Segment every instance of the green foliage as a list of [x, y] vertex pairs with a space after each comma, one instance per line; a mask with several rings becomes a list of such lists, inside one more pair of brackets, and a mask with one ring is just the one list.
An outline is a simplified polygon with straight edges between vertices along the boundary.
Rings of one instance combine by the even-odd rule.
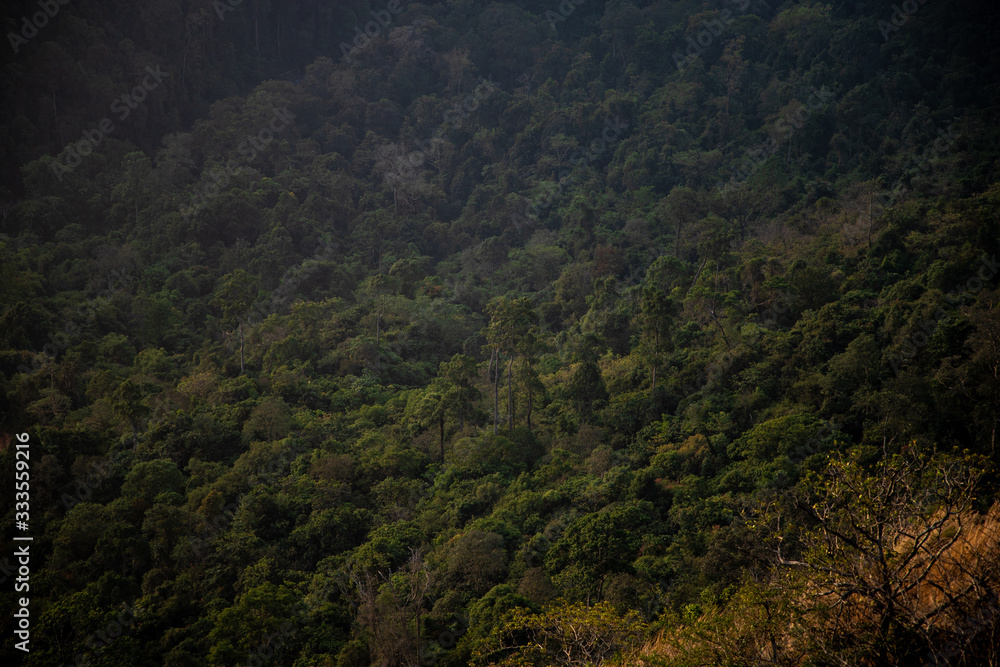
[[567, 581], [568, 587], [577, 597], [601, 601], [607, 576], [615, 572], [629, 572], [643, 542], [643, 531], [653, 518], [652, 509], [648, 503], [630, 503], [610, 506], [598, 512], [579, 518], [568, 527], [563, 537], [546, 556], [546, 567]]
[[[21, 656], [8, 633], [2, 655], [36, 664], [218, 665], [717, 664], [987, 664], [995, 648], [997, 431], [1000, 421], [999, 227], [996, 16], [990, 3], [925, 3], [900, 26], [881, 3], [704, 3], [693, 0], [595, 3], [398, 3], [238, 3], [143, 3], [115, 12], [69, 2], [5, 63], [0, 132], [0, 414], [4, 434], [30, 434], [32, 654]], [[134, 602], [136, 620], [103, 647], [87, 641], [115, 618]], [[121, 99], [160, 67], [166, 75], [132, 107]], [[0, 468], [20, 473], [14, 439], [0, 435]], [[28, 5], [7, 17], [13, 40], [35, 13]], [[93, 129], [108, 115], [114, 131]]]
[[[616, 660], [627, 661], [635, 652], [643, 638], [646, 628], [640, 617], [632, 610], [623, 616], [609, 604], [601, 603], [590, 606], [559, 601], [552, 607], [540, 613], [533, 613], [526, 609], [516, 609], [508, 615], [503, 625], [494, 630], [490, 650], [480, 652], [478, 664], [490, 664], [526, 667], [532, 665], [556, 665], [577, 666], [610, 664]], [[520, 640], [514, 638], [523, 633], [528, 637], [522, 646]], [[509, 654], [498, 661], [493, 657], [502, 651]]]

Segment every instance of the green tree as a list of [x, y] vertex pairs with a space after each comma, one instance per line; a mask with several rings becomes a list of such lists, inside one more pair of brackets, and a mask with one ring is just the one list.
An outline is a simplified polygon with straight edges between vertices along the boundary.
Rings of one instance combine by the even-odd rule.
[[244, 339], [244, 323], [249, 314], [251, 306], [257, 301], [259, 282], [259, 278], [241, 269], [236, 270], [224, 276], [213, 300], [214, 304], [221, 309], [225, 320], [237, 323], [240, 339], [240, 369], [241, 375], [245, 370]]
[[440, 459], [443, 464], [445, 457], [445, 425], [447, 410], [448, 409], [446, 395], [447, 390], [441, 378], [436, 378], [426, 390], [419, 393], [416, 405], [413, 410], [414, 415], [421, 427], [426, 428], [436, 424], [439, 429], [439, 439]]
[[144, 393], [141, 387], [131, 379], [125, 379], [110, 396], [112, 410], [116, 416], [130, 428], [133, 447], [137, 446], [137, 429], [142, 420], [150, 411], [149, 407], [144, 399]]
[[573, 522], [566, 531], [563, 537], [546, 555], [546, 568], [553, 572], [562, 572], [562, 579], [568, 579], [576, 590], [588, 603], [602, 600], [605, 582], [612, 573], [629, 571], [638, 554], [644, 534], [652, 519], [652, 506], [646, 502], [636, 503], [614, 504], [598, 512], [587, 515]]
[[348, 578], [357, 603], [357, 621], [366, 632], [369, 651], [369, 664], [375, 667], [419, 667], [421, 660], [421, 620], [424, 610], [425, 600], [430, 587], [429, 573], [420, 551], [414, 549], [404, 566], [396, 570], [386, 569], [348, 568]]
[[674, 308], [673, 303], [660, 287], [650, 284], [643, 287], [641, 293], [640, 317], [644, 339], [650, 354], [651, 381], [651, 394], [655, 394], [657, 379], [657, 369], [660, 364], [660, 353], [668, 334], [669, 327], [673, 320], [674, 314]]
[[480, 397], [479, 389], [475, 386], [476, 374], [476, 362], [470, 357], [463, 354], [456, 354], [450, 361], [441, 363], [439, 370], [439, 376], [444, 378], [448, 383], [445, 395], [445, 400], [459, 419], [460, 429], [464, 431], [466, 420], [474, 418], [476, 412], [476, 404]]
[[491, 319], [484, 332], [488, 347], [491, 352], [490, 368], [493, 372], [494, 384], [494, 434], [497, 430], [498, 420], [498, 398], [501, 354], [506, 353], [508, 357], [507, 381], [508, 405], [508, 431], [512, 432], [514, 415], [512, 386], [514, 361], [517, 354], [529, 342], [533, 327], [537, 319], [530, 298], [524, 297], [513, 299], [499, 297], [487, 304], [487, 311]]
[[507, 615], [504, 623], [494, 630], [488, 643], [478, 652], [481, 659], [493, 658], [497, 653], [507, 654], [502, 660], [493, 664], [514, 667], [526, 667], [532, 665], [562, 665], [568, 667], [583, 667], [616, 664], [638, 664], [632, 662], [641, 646], [648, 627], [633, 609], [623, 614], [609, 603], [584, 604], [561, 601], [541, 612], [534, 612], [526, 608], [516, 608]]
[[152, 161], [144, 154], [138, 151], [126, 154], [121, 163], [121, 177], [113, 188], [112, 195], [117, 205], [131, 210], [134, 216], [133, 223], [137, 226], [139, 221], [140, 202], [150, 184], [152, 169]]
[[379, 369], [379, 362], [381, 354], [382, 323], [385, 315], [388, 297], [396, 293], [399, 286], [399, 280], [394, 276], [380, 273], [371, 276], [364, 282], [364, 290], [372, 305], [375, 330], [374, 370], [377, 376]]
[[293, 615], [296, 596], [287, 586], [268, 582], [251, 589], [240, 596], [233, 605], [222, 610], [215, 618], [214, 625], [208, 636], [212, 646], [208, 654], [208, 664], [220, 666], [245, 663], [270, 648], [266, 655], [281, 651], [282, 644], [288, 643], [289, 636], [295, 631], [296, 620]]
[[153, 505], [155, 499], [162, 493], [174, 493], [183, 494], [185, 481], [184, 475], [173, 461], [162, 459], [136, 463], [126, 476], [121, 489], [121, 497], [141, 513]]
[[566, 396], [574, 401], [582, 419], [586, 421], [593, 414], [595, 401], [607, 401], [608, 395], [600, 370], [594, 359], [585, 359], [570, 378], [566, 388]]

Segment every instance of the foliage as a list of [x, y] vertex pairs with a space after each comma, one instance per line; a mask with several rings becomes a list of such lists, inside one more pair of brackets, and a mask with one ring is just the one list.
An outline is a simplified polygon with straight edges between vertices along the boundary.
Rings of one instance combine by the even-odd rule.
[[[997, 428], [1000, 423], [1000, 204], [996, 3], [797, 3], [672, 1], [540, 4], [517, 2], [151, 2], [109, 7], [52, 1], [8, 3], [0, 155], [0, 470], [18, 473], [14, 433], [30, 434], [32, 654], [23, 657], [7, 631], [1, 654], [34, 664], [196, 665], [543, 664], [995, 664]], [[16, 508], [7, 503], [5, 536], [14, 537]]]
[[[518, 609], [509, 614], [504, 625], [495, 632], [492, 649], [479, 659], [490, 659], [495, 652], [506, 651], [511, 653], [500, 661], [488, 664], [518, 666], [539, 665], [598, 666], [628, 659], [637, 648], [646, 629], [637, 612], [631, 611], [623, 615], [611, 605], [604, 603], [588, 606], [560, 601], [542, 613], [534, 613], [525, 609]], [[522, 634], [526, 635], [526, 641], [512, 638]]]

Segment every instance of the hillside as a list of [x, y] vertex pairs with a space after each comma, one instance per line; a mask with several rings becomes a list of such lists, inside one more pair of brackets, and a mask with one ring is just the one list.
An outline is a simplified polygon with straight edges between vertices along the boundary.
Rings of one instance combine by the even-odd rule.
[[[1000, 10], [990, 2], [708, 0], [489, 2], [166, 0], [134, 4], [45, 1], [6, 5], [0, 124], [0, 459], [9, 487], [0, 570], [3, 605], [30, 613], [30, 653], [18, 617], [4, 617], [2, 654], [14, 665], [442, 665], [992, 665], [998, 662], [1000, 343]], [[30, 535], [30, 582], [18, 580], [18, 550]]]

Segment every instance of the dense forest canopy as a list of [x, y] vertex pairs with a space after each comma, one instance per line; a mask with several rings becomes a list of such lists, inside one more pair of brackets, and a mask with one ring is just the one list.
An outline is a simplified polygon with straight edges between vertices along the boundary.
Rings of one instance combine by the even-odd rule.
[[[990, 1], [598, 0], [494, 1], [20, 0], [4, 4], [0, 68], [0, 438], [7, 552], [0, 554], [3, 608], [30, 610], [30, 652], [19, 617], [4, 616], [3, 656], [20, 665], [332, 665], [997, 665], [1000, 574], [1000, 452], [1000, 8]], [[30, 535], [30, 580], [18, 582], [17, 536]]]

